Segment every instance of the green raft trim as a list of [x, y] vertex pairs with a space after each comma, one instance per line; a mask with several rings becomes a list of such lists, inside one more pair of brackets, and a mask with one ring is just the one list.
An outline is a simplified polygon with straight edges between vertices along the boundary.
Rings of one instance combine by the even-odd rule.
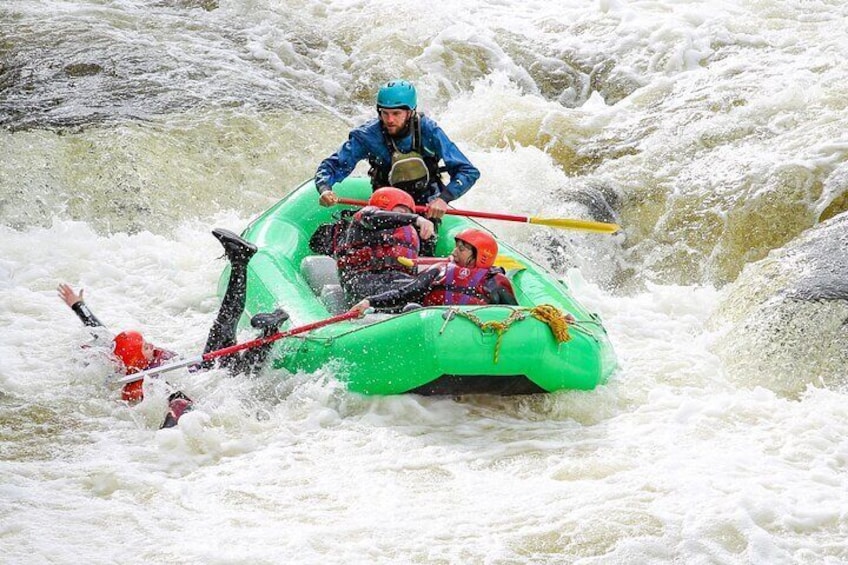
[[[430, 307], [394, 315], [378, 314], [321, 328], [307, 335], [280, 340], [272, 349], [273, 366], [291, 373], [329, 371], [355, 393], [382, 395], [412, 392], [423, 394], [467, 394], [471, 393], [520, 394], [572, 389], [589, 390], [605, 382], [618, 364], [601, 320], [578, 302], [563, 281], [499, 239], [499, 255], [521, 263], [523, 267], [508, 273], [525, 318], [500, 334], [482, 331], [478, 324], [456, 315], [447, 323], [444, 316], [454, 309], [474, 316], [483, 324], [503, 324], [517, 309], [505, 305]], [[332, 279], [313, 290], [302, 266], [312, 261], [322, 261], [308, 249], [309, 238], [319, 225], [333, 221], [343, 207], [322, 208], [312, 181], [304, 183], [250, 223], [243, 236], [260, 248], [248, 266], [248, 293], [242, 325], [254, 314], [283, 306], [291, 315], [287, 328], [310, 323], [339, 313], [339, 290]], [[568, 328], [571, 340], [558, 344], [549, 325], [528, 315], [527, 310], [546, 303], [576, 319]], [[446, 257], [453, 248], [453, 235], [468, 227], [486, 228], [467, 217], [444, 216], [435, 253]], [[370, 179], [351, 178], [333, 187], [340, 196], [364, 200], [371, 195]], [[230, 271], [225, 269], [218, 289], [223, 293]], [[315, 292], [325, 291], [323, 298]]]

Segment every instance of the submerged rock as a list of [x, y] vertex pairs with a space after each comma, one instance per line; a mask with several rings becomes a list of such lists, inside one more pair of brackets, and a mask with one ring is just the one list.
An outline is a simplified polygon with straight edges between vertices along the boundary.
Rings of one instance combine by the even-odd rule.
[[70, 77], [79, 77], [96, 75], [103, 72], [103, 67], [96, 63], [73, 63], [65, 66], [64, 69], [65, 74]]
[[807, 231], [791, 244], [746, 267], [738, 279], [724, 290], [720, 304], [710, 323], [724, 330], [715, 345], [715, 351], [723, 359], [732, 379], [742, 384], [758, 385], [788, 396], [794, 396], [804, 391], [809, 385], [843, 389], [848, 388], [848, 213], [844, 213]]

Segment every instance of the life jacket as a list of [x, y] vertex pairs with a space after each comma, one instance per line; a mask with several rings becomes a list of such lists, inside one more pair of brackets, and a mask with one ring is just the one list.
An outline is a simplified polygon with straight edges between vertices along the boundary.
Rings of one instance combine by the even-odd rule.
[[429, 196], [433, 192], [430, 187], [434, 182], [440, 190], [444, 187], [440, 177], [442, 170], [439, 166], [439, 157], [432, 155], [428, 155], [423, 151], [421, 127], [419, 115], [415, 111], [410, 119], [410, 127], [412, 134], [412, 143], [410, 151], [406, 153], [401, 152], [381, 124], [383, 138], [391, 156], [391, 164], [388, 168], [381, 166], [373, 159], [369, 160], [371, 167], [368, 173], [371, 178], [373, 190], [388, 186], [399, 188], [409, 193], [417, 204], [426, 204]]
[[176, 353], [165, 349], [155, 348], [154, 351], [154, 358], [148, 366], [147, 369], [152, 369], [161, 366], [164, 362], [169, 360], [175, 357]]
[[[125, 384], [122, 390], [122, 400], [134, 403], [143, 400], [143, 379]], [[171, 359], [177, 355], [173, 352], [166, 349], [154, 348], [154, 358], [144, 370], [152, 369], [160, 366], [166, 361]]]
[[491, 272], [491, 268], [462, 267], [452, 263], [447, 263], [444, 268], [444, 275], [435, 281], [431, 290], [424, 298], [422, 302], [423, 306], [452, 305], [480, 305], [489, 303], [489, 298], [484, 285]]
[[348, 238], [337, 245], [335, 254], [339, 270], [348, 273], [358, 273], [392, 271], [401, 271], [412, 274], [414, 267], [406, 267], [397, 261], [398, 256], [413, 259], [419, 256], [420, 240], [417, 232], [413, 226], [402, 226], [397, 228], [378, 230], [371, 230], [361, 229], [355, 230], [356, 238], [351, 238], [349, 230]]

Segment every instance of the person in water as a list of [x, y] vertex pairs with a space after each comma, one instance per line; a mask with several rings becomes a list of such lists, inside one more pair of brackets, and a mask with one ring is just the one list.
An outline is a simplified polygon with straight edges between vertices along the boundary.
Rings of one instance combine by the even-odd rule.
[[[373, 189], [391, 186], [407, 191], [418, 205], [426, 205], [428, 218], [439, 220], [445, 213], [448, 203], [460, 197], [471, 188], [480, 176], [480, 172], [453, 143], [435, 121], [417, 111], [417, 93], [413, 84], [405, 80], [390, 80], [379, 89], [376, 99], [377, 117], [351, 131], [348, 139], [334, 154], [320, 162], [315, 175], [315, 184], [323, 206], [334, 206], [339, 199], [332, 189], [334, 185], [348, 177], [360, 161], [367, 159], [371, 167], [369, 173]], [[441, 177], [442, 171], [449, 174], [450, 182], [445, 185]]]
[[447, 261], [430, 266], [409, 282], [363, 299], [351, 309], [364, 313], [369, 308], [396, 310], [410, 303], [419, 303], [425, 306], [448, 305], [469, 305], [495, 304], [518, 305], [510, 282], [502, 268], [493, 266], [498, 252], [497, 242], [491, 235], [481, 230], [470, 228], [459, 232], [455, 237], [456, 246]]
[[[257, 250], [256, 246], [228, 230], [217, 228], [212, 233], [220, 242], [231, 265], [231, 271], [225, 295], [206, 342], [204, 353], [221, 349], [235, 344], [238, 322], [244, 310], [247, 287], [247, 265]], [[138, 331], [130, 330], [119, 333], [112, 341], [112, 351], [122, 373], [129, 375], [158, 367], [176, 356], [174, 352], [158, 347], [147, 341]], [[222, 357], [218, 361], [221, 366], [226, 367], [234, 374], [254, 371], [263, 365], [271, 347], [271, 343]], [[83, 299], [84, 289], [77, 292], [67, 284], [61, 283], [57, 288], [59, 296], [77, 315], [86, 327], [103, 327], [102, 323], [91, 311]], [[192, 408], [193, 401], [180, 391], [175, 391], [168, 397], [169, 409], [161, 428], [167, 428], [175, 426], [183, 414]], [[275, 333], [288, 316], [281, 308], [271, 313], [256, 314], [251, 320], [251, 325], [260, 330], [262, 337], [267, 337]], [[122, 399], [133, 404], [143, 399], [142, 380], [126, 383], [122, 390]], [[203, 362], [199, 368], [208, 369], [214, 365], [213, 361]]]

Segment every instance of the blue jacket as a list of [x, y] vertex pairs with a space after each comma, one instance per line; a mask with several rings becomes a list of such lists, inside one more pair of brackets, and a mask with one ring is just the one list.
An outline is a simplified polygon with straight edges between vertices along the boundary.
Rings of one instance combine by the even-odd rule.
[[[349, 176], [359, 162], [365, 159], [384, 170], [387, 176], [392, 161], [390, 148], [387, 146], [379, 119], [375, 118], [351, 131], [348, 139], [337, 152], [321, 162], [316, 172], [315, 181], [318, 191], [323, 192]], [[447, 202], [457, 199], [472, 187], [480, 175], [479, 170], [471, 164], [467, 158], [447, 136], [434, 120], [419, 114], [421, 131], [421, 151], [425, 157], [434, 157], [442, 160], [451, 179], [441, 192], [432, 194], [430, 200], [440, 197]], [[399, 151], [408, 152], [412, 150], [413, 136], [411, 132], [406, 137], [394, 140]]]

